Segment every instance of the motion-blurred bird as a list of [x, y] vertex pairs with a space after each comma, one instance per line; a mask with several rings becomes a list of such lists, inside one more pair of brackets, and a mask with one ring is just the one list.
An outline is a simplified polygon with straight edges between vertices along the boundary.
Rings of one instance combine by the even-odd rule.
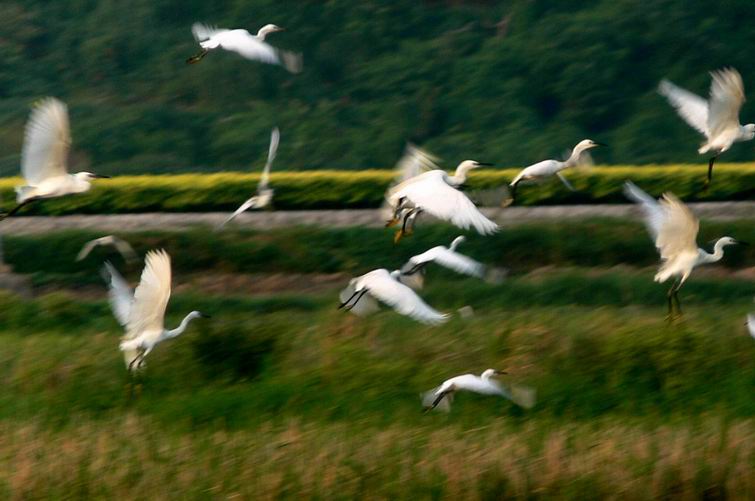
[[0, 216], [0, 221], [14, 214], [27, 204], [37, 200], [85, 192], [89, 190], [93, 179], [110, 177], [89, 172], [80, 172], [73, 174], [67, 173], [67, 158], [71, 142], [68, 115], [66, 105], [55, 98], [45, 98], [35, 105], [27, 122], [21, 161], [21, 172], [27, 184], [15, 188], [18, 205], [9, 212]]
[[575, 191], [574, 187], [571, 185], [561, 172], [565, 169], [579, 165], [582, 153], [598, 146], [606, 146], [601, 143], [596, 142], [589, 139], [586, 139], [579, 142], [573, 149], [570, 156], [564, 161], [554, 160], [555, 159], [546, 160], [536, 163], [525, 168], [514, 178], [510, 184], [510, 198], [503, 202], [504, 207], [512, 204], [515, 200], [517, 188], [520, 182], [524, 181], [541, 180], [554, 175], [571, 191]]
[[703, 189], [708, 187], [711, 181], [713, 165], [718, 156], [729, 149], [735, 142], [752, 140], [755, 136], [755, 124], [740, 125], [739, 112], [745, 100], [743, 81], [738, 71], [732, 68], [711, 72], [712, 81], [708, 100], [679, 87], [667, 80], [660, 81], [658, 92], [665, 97], [687, 123], [705, 136], [706, 140], [698, 150], [698, 154], [711, 154], [709, 161], [707, 178]]
[[187, 63], [192, 64], [197, 63], [208, 54], [210, 50], [220, 47], [225, 50], [235, 52], [247, 59], [282, 66], [292, 73], [299, 73], [302, 68], [302, 56], [298, 54], [278, 49], [272, 46], [265, 41], [267, 34], [285, 30], [273, 24], [268, 24], [259, 29], [256, 35], [252, 35], [246, 29], [220, 29], [200, 23], [194, 23], [191, 31], [203, 50], [197, 54], [187, 59]]
[[644, 213], [645, 224], [661, 256], [663, 263], [653, 279], [661, 284], [673, 276], [678, 278], [668, 291], [668, 309], [669, 319], [674, 318], [675, 314], [681, 316], [681, 309], [678, 297], [678, 291], [696, 266], [716, 262], [723, 258], [725, 246], [741, 243], [728, 236], [720, 238], [715, 242], [713, 255], [697, 246], [696, 240], [699, 229], [699, 221], [685, 205], [672, 193], [665, 193], [659, 202], [654, 199], [631, 182], [626, 182], [624, 190], [627, 197], [641, 206]]
[[536, 391], [530, 388], [521, 386], [513, 386], [509, 389], [504, 388], [494, 377], [499, 375], [508, 374], [503, 371], [492, 369], [487, 369], [479, 376], [468, 374], [457, 376], [444, 381], [440, 386], [422, 394], [422, 402], [427, 412], [436, 408], [449, 412], [454, 393], [458, 391], [467, 391], [480, 394], [501, 396], [510, 400], [521, 407], [530, 408], [534, 406], [536, 398]]
[[240, 214], [250, 209], [259, 209], [269, 206], [273, 198], [274, 190], [269, 187], [269, 181], [270, 169], [276, 156], [280, 135], [279, 130], [277, 127], [272, 130], [267, 160], [265, 165], [258, 185], [256, 194], [247, 200], [232, 214], [220, 225], [221, 228]]
[[412, 257], [401, 269], [402, 276], [407, 275], [413, 275], [419, 272], [421, 273], [427, 265], [434, 262], [439, 265], [457, 272], [463, 274], [487, 280], [493, 283], [499, 283], [505, 276], [505, 271], [501, 269], [487, 267], [483, 264], [456, 251], [457, 247], [466, 240], [464, 236], [457, 236], [448, 247], [442, 246], [436, 246], [422, 253]]
[[751, 336], [755, 339], [755, 314], [748, 314], [747, 317], [747, 322], [749, 332]]
[[134, 250], [128, 242], [112, 235], [108, 235], [87, 242], [82, 248], [76, 258], [76, 261], [81, 261], [87, 257], [95, 247], [109, 245], [113, 246], [121, 255], [125, 260], [132, 262], [138, 259]]
[[[458, 166], [453, 176], [440, 169], [428, 171], [404, 181], [390, 190], [387, 198], [389, 206], [393, 209], [393, 217], [385, 226], [392, 226], [399, 223], [403, 217], [402, 228], [397, 232], [394, 240], [398, 242], [404, 234], [411, 234], [413, 230], [413, 222], [419, 214], [426, 212], [439, 219], [447, 221], [463, 229], [473, 227], [481, 234], [486, 235], [497, 231], [498, 225], [485, 217], [468, 197], [458, 189], [465, 181], [470, 170], [489, 164], [466, 160]], [[412, 220], [412, 226], [407, 224]]]
[[366, 316], [379, 310], [376, 300], [383, 302], [402, 315], [408, 316], [422, 323], [434, 325], [447, 321], [448, 315], [437, 311], [428, 305], [408, 286], [399, 281], [400, 271], [396, 270], [389, 272], [385, 269], [378, 269], [350, 280], [349, 284], [339, 295], [341, 302], [339, 309], [343, 308], [360, 316]]
[[148, 252], [145, 261], [145, 265], [139, 285], [133, 293], [124, 279], [110, 263], [105, 262], [105, 279], [109, 281], [109, 293], [111, 306], [115, 317], [126, 330], [119, 346], [124, 355], [126, 366], [131, 371], [144, 367], [146, 357], [158, 343], [182, 334], [193, 319], [208, 316], [198, 311], [192, 311], [183, 319], [177, 328], [167, 331], [164, 326], [164, 318], [171, 291], [171, 264], [169, 255], [163, 250]]

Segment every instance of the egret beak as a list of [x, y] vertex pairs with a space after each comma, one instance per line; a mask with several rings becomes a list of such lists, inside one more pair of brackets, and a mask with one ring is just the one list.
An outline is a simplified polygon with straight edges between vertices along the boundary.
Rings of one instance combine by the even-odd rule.
[[509, 374], [505, 371], [498, 370], [494, 370], [494, 374], [499, 375], [506, 375]]
[[607, 144], [593, 141], [593, 144], [596, 146], [602, 146], [604, 147], [609, 146]]
[[111, 177], [112, 176], [97, 174], [92, 174], [92, 177], [95, 178], [101, 178], [110, 179]]
[[749, 242], [737, 240], [736, 243], [737, 244], [747, 246], [751, 245], [749, 243]]
[[212, 318], [211, 315], [210, 315], [200, 312], [199, 315], [200, 318], [205, 318], [207, 319]]
[[484, 162], [476, 162], [478, 166], [492, 166], [495, 164]]

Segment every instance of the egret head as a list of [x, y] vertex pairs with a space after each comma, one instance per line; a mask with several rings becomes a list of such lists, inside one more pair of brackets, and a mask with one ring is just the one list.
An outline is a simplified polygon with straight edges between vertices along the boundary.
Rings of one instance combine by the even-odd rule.
[[492, 166], [491, 163], [480, 162], [472, 160], [465, 160], [458, 165], [455, 172], [455, 176], [464, 179], [469, 171], [473, 169], [478, 168], [482, 166]]
[[716, 242], [716, 245], [720, 247], [724, 247], [730, 245], [741, 244], [745, 244], [746, 246], [746, 243], [738, 241], [732, 237], [726, 236], [721, 238]]
[[484, 379], [488, 379], [495, 376], [507, 374], [507, 372], [495, 369], [486, 369], [480, 376]]
[[266, 35], [276, 32], [285, 31], [284, 29], [274, 24], [268, 24], [259, 29], [257, 36], [264, 41]]
[[605, 144], [599, 143], [594, 141], [590, 139], [584, 139], [575, 146], [574, 150], [584, 151], [600, 146], [605, 146]]
[[199, 311], [195, 310], [195, 311], [190, 312], [188, 316], [192, 319], [197, 318], [211, 318], [211, 316], [203, 313]]
[[463, 236], [457, 236], [452, 242], [449, 247], [449, 249], [453, 251], [454, 250], [462, 243], [467, 239]]
[[749, 123], [751, 124], [747, 124], [743, 127], [745, 132], [745, 136], [747, 140], [751, 140], [755, 138], [755, 123]]

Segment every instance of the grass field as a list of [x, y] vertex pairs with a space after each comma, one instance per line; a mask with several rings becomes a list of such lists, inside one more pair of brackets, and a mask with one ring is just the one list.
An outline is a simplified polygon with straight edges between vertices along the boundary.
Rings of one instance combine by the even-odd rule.
[[[191, 308], [212, 314], [212, 319], [195, 322], [185, 335], [155, 348], [143, 377], [130, 381], [116, 346], [120, 331], [102, 294], [72, 266], [57, 273], [32, 246], [55, 247], [65, 256], [85, 234], [7, 240], [8, 253], [17, 269], [39, 262], [38, 280], [61, 290], [28, 300], [4, 294], [0, 308], [0, 497], [14, 499], [61, 498], [240, 499], [306, 498], [311, 499], [489, 499], [512, 498], [537, 499], [745, 499], [755, 497], [755, 366], [752, 362], [755, 343], [746, 333], [743, 316], [754, 309], [755, 281], [722, 268], [694, 277], [682, 291], [683, 322], [665, 323], [665, 287], [653, 283], [651, 257], [628, 251], [626, 264], [617, 268], [603, 248], [592, 255], [596, 269], [560, 256], [569, 255], [556, 227], [539, 227], [543, 237], [537, 253], [512, 260], [512, 276], [497, 287], [432, 270], [423, 296], [436, 308], [450, 312], [470, 304], [476, 315], [432, 328], [385, 311], [364, 320], [337, 310], [337, 289], [329, 284], [309, 293], [293, 290], [268, 293], [253, 286], [221, 294], [184, 285], [171, 301], [167, 322], [171, 327]], [[336, 243], [358, 238], [363, 244], [379, 237], [376, 232], [315, 233], [326, 243], [318, 247], [311, 229], [229, 235], [217, 253], [225, 271], [243, 267], [243, 249], [264, 244], [276, 250], [311, 241], [315, 254], [331, 257], [327, 272], [367, 271], [375, 257], [358, 256], [351, 262]], [[536, 387], [539, 401], [526, 411], [502, 399], [459, 394], [450, 413], [423, 414], [418, 395], [451, 376], [492, 367], [509, 371], [503, 382]], [[187, 245], [192, 235], [134, 236], [139, 245], [163, 244], [176, 255], [176, 277], [207, 275], [219, 263], [177, 258], [181, 249], [201, 256], [203, 247]], [[596, 222], [578, 237], [609, 243], [608, 233], [629, 235], [635, 226]], [[525, 256], [525, 236], [536, 228], [512, 229], [501, 255]], [[492, 251], [472, 238], [468, 253], [483, 259]], [[435, 229], [407, 245], [423, 246], [446, 233]], [[301, 271], [296, 266], [280, 264], [276, 271]], [[11, 251], [18, 246], [30, 250], [26, 258]], [[126, 268], [127, 277], [136, 279], [139, 270]], [[128, 397], [131, 384], [139, 397]]]

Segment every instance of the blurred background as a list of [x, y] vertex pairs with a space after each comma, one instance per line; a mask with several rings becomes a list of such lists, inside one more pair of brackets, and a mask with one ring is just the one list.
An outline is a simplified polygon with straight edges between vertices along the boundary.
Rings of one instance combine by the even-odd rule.
[[[708, 160], [695, 153], [701, 139], [655, 91], [662, 77], [705, 97], [712, 70], [730, 65], [740, 71], [751, 96], [755, 85], [755, 4], [751, 1], [560, 1], [67, 0], [2, 1], [0, 7], [0, 177], [18, 176], [24, 126], [33, 102], [50, 94], [69, 104], [72, 132], [71, 169], [115, 175], [84, 194], [42, 202], [1, 223], [3, 270], [0, 281], [0, 499], [356, 499], [755, 499], [755, 364], [744, 315], [755, 312], [755, 247], [729, 247], [719, 264], [697, 270], [681, 291], [684, 320], [666, 323], [666, 286], [653, 283], [659, 255], [620, 191], [628, 178], [655, 196], [670, 188], [702, 216], [699, 245], [724, 235], [755, 243], [755, 173], [753, 143], [739, 143], [723, 156], [708, 193], [699, 192]], [[560, 156], [584, 137], [610, 144], [593, 152], [599, 167], [566, 174], [578, 191], [568, 192], [558, 180], [522, 188], [515, 207], [488, 212], [504, 224], [501, 232], [487, 238], [442, 224], [422, 224], [397, 246], [377, 211], [407, 140], [442, 156], [445, 169], [467, 158], [496, 163], [496, 168], [470, 174], [470, 193], [502, 186], [524, 165]], [[84, 242], [112, 232], [129, 241], [140, 255], [164, 247], [173, 258], [173, 293], [165, 322], [170, 329], [191, 309], [213, 315], [155, 349], [138, 378], [129, 377], [117, 346], [122, 330], [112, 315], [100, 269], [107, 259], [135, 286], [144, 263], [128, 263], [108, 248], [97, 248], [81, 263], [74, 260]], [[338, 310], [338, 293], [351, 278], [377, 268], [398, 269], [408, 258], [464, 233], [468, 238], [459, 251], [487, 264], [509, 269], [508, 279], [496, 286], [431, 267], [421, 297], [454, 318], [440, 327], [427, 327], [387, 310], [363, 319]], [[268, 38], [277, 47], [304, 53], [304, 72], [296, 75], [228, 53], [213, 53], [197, 66], [184, 63], [198, 48], [189, 28], [195, 21], [252, 31], [270, 22], [287, 29]], [[481, 372], [489, 367], [508, 371], [502, 382], [536, 388], [539, 402], [527, 411], [502, 398], [458, 395], [450, 413], [422, 413], [419, 395], [455, 375]], [[273, 127], [281, 128], [281, 141], [271, 180], [274, 210], [245, 214], [219, 232], [213, 227], [254, 192]], [[0, 179], [0, 203], [8, 208], [17, 179]], [[755, 121], [752, 99], [742, 108], [742, 122]], [[475, 314], [465, 319], [456, 311], [467, 305]]]

